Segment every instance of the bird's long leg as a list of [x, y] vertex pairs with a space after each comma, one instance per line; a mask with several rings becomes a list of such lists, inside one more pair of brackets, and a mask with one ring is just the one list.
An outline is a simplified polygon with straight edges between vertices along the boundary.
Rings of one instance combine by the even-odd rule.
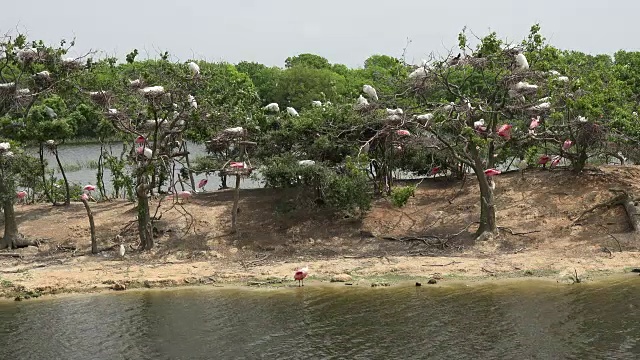
[[302, 286], [304, 286], [304, 279], [302, 279], [301, 282], [302, 282]]

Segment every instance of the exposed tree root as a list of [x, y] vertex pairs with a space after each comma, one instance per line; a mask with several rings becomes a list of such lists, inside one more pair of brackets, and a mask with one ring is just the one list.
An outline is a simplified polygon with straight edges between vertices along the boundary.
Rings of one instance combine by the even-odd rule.
[[621, 205], [624, 207], [629, 222], [634, 232], [640, 232], [640, 210], [638, 209], [637, 200], [633, 199], [631, 195], [624, 190], [611, 188], [610, 191], [617, 194], [617, 195], [607, 201], [595, 205], [584, 211], [573, 221], [571, 226], [575, 226], [585, 215], [601, 208], [610, 208], [614, 206]]

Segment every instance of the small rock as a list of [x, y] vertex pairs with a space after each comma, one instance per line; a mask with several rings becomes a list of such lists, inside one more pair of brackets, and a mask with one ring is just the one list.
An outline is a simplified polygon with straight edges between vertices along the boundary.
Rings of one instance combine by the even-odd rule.
[[232, 254], [234, 254], [238, 252], [238, 249], [234, 247], [234, 248], [229, 249], [229, 252]]
[[432, 278], [433, 279], [429, 279], [428, 284], [437, 284], [437, 280]]
[[416, 282], [415, 285], [417, 287], [419, 287], [423, 285], [419, 282]]
[[330, 281], [333, 282], [346, 282], [352, 280], [352, 278], [350, 275], [346, 274], [339, 274], [334, 276], [333, 276]]
[[375, 237], [373, 233], [370, 231], [365, 230], [361, 230], [359, 233], [362, 238], [371, 238]]
[[15, 297], [14, 301], [22, 301], [23, 300], [22, 297], [18, 296], [16, 297]]
[[534, 273], [530, 270], [526, 270], [525, 272], [524, 270], [524, 275], [527, 276], [532, 276], [533, 274]]
[[371, 287], [387, 287], [391, 285], [388, 283], [373, 283], [372, 282]]
[[345, 283], [345, 285], [346, 285], [350, 286], [354, 284], [350, 283]]
[[111, 289], [117, 291], [124, 291], [126, 288], [127, 287], [123, 284], [119, 283], [115, 283], [115, 284], [111, 286]]

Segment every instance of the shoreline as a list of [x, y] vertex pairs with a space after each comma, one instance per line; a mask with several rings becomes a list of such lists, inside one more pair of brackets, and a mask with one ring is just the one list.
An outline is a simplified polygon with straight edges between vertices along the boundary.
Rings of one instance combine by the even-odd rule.
[[[80, 264], [45, 265], [37, 262], [30, 262], [14, 268], [4, 269], [0, 275], [0, 301], [17, 301], [41, 298], [45, 299], [88, 294], [122, 293], [154, 290], [204, 288], [251, 290], [283, 290], [297, 288], [297, 282], [293, 280], [293, 274], [284, 274], [285, 269], [294, 268], [293, 264], [285, 261], [255, 267], [245, 270], [208, 262], [148, 263], [130, 263], [126, 261], [94, 261], [90, 258]], [[423, 271], [398, 271], [396, 265], [402, 266], [416, 257], [391, 257], [387, 259], [391, 266], [376, 267], [367, 271], [361, 265], [367, 262], [380, 262], [379, 256], [359, 259], [329, 259], [310, 262], [310, 275], [304, 285], [311, 287], [336, 288], [395, 288], [419, 285], [423, 287], [446, 288], [466, 288], [491, 285], [535, 284], [538, 289], [541, 285], [564, 286], [577, 283], [574, 275], [569, 270], [573, 261], [566, 261], [565, 266], [532, 268], [510, 271], [489, 271], [483, 266], [468, 269], [469, 264], [481, 258], [425, 257], [420, 259], [426, 262], [449, 261], [445, 266], [426, 266], [422, 263]], [[580, 285], [609, 283], [636, 276], [637, 268], [631, 261], [626, 266], [609, 266], [597, 267], [595, 263], [586, 264], [584, 259], [573, 259], [581, 263], [582, 269], [577, 271]], [[104, 276], [82, 276], [87, 273], [104, 271]], [[629, 252], [630, 259], [638, 259], [638, 252]], [[143, 268], [162, 271], [145, 272]], [[461, 264], [465, 267], [456, 269], [452, 267]], [[336, 269], [341, 262], [345, 269]], [[435, 267], [442, 271], [433, 271]], [[458, 260], [467, 259], [466, 263]]]

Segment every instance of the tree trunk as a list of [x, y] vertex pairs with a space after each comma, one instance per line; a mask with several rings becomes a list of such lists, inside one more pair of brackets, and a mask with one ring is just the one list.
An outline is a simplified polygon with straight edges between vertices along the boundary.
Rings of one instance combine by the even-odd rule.
[[191, 167], [189, 157], [189, 153], [187, 147], [187, 142], [183, 140], [183, 147], [185, 155], [185, 160], [188, 170], [188, 171], [191, 187], [194, 191], [196, 188], [195, 181]]
[[234, 193], [234, 200], [232, 212], [232, 227], [231, 232], [236, 234], [237, 230], [237, 218], [239, 199], [239, 194], [240, 182], [241, 178], [239, 174], [237, 174], [236, 177]]
[[496, 211], [494, 201], [494, 191], [491, 186], [489, 178], [484, 173], [482, 162], [479, 157], [476, 157], [474, 167], [473, 169], [477, 177], [480, 189], [480, 201], [481, 207], [480, 224], [476, 233], [476, 240], [486, 240], [490, 239], [497, 234]]
[[[14, 208], [14, 200], [7, 197], [3, 202], [4, 218], [4, 235], [0, 244], [0, 249], [9, 248], [9, 249], [16, 248], [16, 243], [21, 236], [18, 231]], [[2, 187], [2, 193], [5, 193], [5, 189]]]
[[104, 146], [101, 142], [100, 154], [97, 165], [97, 173], [96, 177], [98, 189], [100, 193], [102, 199], [108, 199], [105, 187], [104, 178]]
[[46, 176], [46, 169], [44, 157], [44, 146], [41, 142], [39, 150], [39, 155], [41, 167], [41, 171], [43, 184], [43, 187], [47, 200], [54, 205], [56, 204], [56, 203], [52, 196], [49, 188], [48, 188]]
[[96, 238], [95, 233], [95, 227], [93, 215], [88, 203], [88, 200], [84, 199], [82, 199], [82, 201], [86, 210], [89, 221], [90, 229], [92, 254], [97, 254], [98, 252], [98, 247]]
[[59, 158], [58, 151], [55, 147], [54, 152], [55, 158], [62, 175], [65, 186], [65, 200], [64, 205], [69, 205], [70, 203], [70, 187], [63, 167]]
[[220, 189], [228, 189], [227, 182], [227, 176], [221, 172], [220, 173], [220, 178], [221, 182]]
[[148, 185], [146, 183], [145, 175], [143, 174], [138, 176], [138, 184], [136, 188], [138, 218], [137, 216], [138, 224], [138, 228], [141, 248], [145, 250], [149, 250], [153, 248], [153, 239], [151, 229], [149, 207], [149, 200], [147, 194]]
[[578, 173], [582, 172], [587, 163], [588, 157], [585, 150], [581, 150], [578, 154], [578, 157], [576, 161], [572, 164], [573, 166], [573, 171], [577, 173]]

